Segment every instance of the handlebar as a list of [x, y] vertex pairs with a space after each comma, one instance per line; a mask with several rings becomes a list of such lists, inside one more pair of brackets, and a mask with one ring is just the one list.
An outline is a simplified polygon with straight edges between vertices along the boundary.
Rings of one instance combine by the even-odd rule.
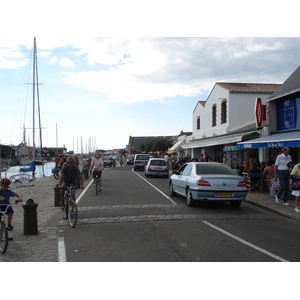
[[0, 207], [2, 206], [6, 206], [6, 209], [4, 211], [0, 210], [0, 214], [6, 214], [7, 211], [9, 207], [13, 205], [14, 204], [18, 204], [16, 203], [21, 202], [17, 199], [15, 200], [11, 201], [13, 202], [4, 203], [0, 203]]
[[22, 202], [17, 199], [15, 200], [14, 200], [11, 202], [5, 203], [1, 203], [0, 201], [0, 206], [10, 206], [14, 204], [17, 204], [18, 202]]

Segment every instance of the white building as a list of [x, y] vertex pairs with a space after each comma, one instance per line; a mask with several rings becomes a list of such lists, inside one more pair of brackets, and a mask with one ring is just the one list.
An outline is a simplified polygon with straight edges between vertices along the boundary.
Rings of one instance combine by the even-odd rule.
[[206, 101], [199, 101], [196, 106], [193, 112], [193, 133], [182, 147], [189, 150], [192, 158], [199, 158], [201, 154], [207, 153], [212, 159], [226, 162], [234, 168], [238, 168], [243, 160], [249, 159], [251, 155], [259, 155], [256, 153], [250, 153], [250, 149], [243, 151], [237, 151], [236, 143], [255, 138], [260, 137], [262, 132], [262, 128], [257, 128], [254, 113], [256, 98], [261, 98], [264, 110], [263, 123], [263, 127], [266, 123], [266, 101], [280, 86], [280, 84], [237, 83], [231, 83], [217, 82], [214, 86]]

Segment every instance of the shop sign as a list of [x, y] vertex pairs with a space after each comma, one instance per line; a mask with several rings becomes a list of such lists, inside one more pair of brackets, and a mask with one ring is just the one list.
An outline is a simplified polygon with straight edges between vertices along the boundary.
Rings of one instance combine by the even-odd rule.
[[258, 128], [262, 127], [263, 113], [263, 107], [262, 103], [261, 98], [256, 98], [254, 114], [255, 114], [256, 125]]

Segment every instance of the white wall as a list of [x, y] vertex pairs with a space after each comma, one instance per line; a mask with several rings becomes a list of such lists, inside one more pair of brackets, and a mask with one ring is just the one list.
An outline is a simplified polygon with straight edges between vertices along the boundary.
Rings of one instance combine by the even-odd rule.
[[[211, 137], [228, 133], [242, 128], [255, 123], [255, 118], [254, 111], [256, 98], [261, 98], [263, 106], [266, 104], [266, 100], [271, 94], [243, 93], [229, 93], [229, 91], [218, 85], [215, 85], [204, 106], [198, 102], [193, 113], [193, 139], [200, 139], [206, 137]], [[227, 122], [221, 125], [221, 103], [225, 97], [227, 100]], [[216, 105], [216, 126], [212, 127], [212, 108], [215, 103]], [[200, 130], [197, 130], [197, 117], [200, 116]]]

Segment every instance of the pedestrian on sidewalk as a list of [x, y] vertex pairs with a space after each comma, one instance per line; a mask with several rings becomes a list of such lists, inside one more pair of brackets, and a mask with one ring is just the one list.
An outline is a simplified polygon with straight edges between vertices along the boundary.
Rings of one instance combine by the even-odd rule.
[[[300, 190], [292, 190], [292, 195], [296, 196], [295, 197], [295, 210], [296, 212], [300, 212], [300, 210], [298, 206], [299, 205], [300, 195]], [[291, 173], [291, 176], [298, 177], [299, 179], [300, 175], [300, 158], [298, 164], [295, 165]]]
[[283, 205], [288, 206], [290, 205], [287, 201], [288, 196], [289, 192], [289, 185], [290, 179], [289, 164], [292, 160], [290, 154], [289, 156], [290, 150], [288, 147], [284, 147], [281, 154], [277, 156], [275, 163], [274, 169], [275, 181], [279, 178], [280, 188], [275, 198], [275, 200], [278, 204], [283, 192], [284, 194]]

